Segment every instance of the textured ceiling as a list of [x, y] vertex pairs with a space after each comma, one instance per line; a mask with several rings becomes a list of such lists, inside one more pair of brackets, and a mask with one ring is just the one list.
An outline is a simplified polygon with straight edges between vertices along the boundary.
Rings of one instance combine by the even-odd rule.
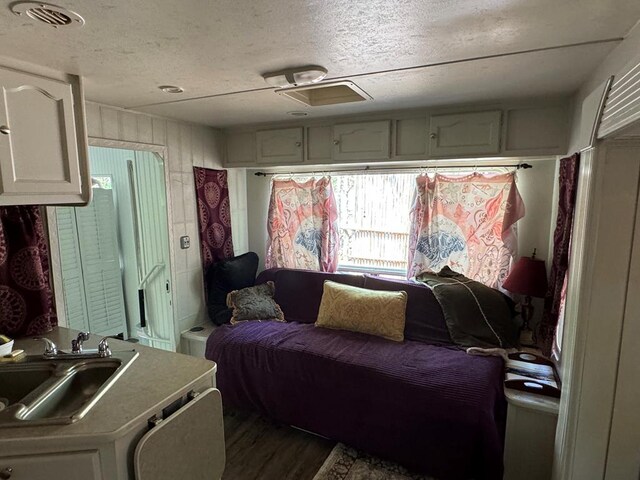
[[[194, 0], [105, 0], [99, 1], [57, 0], [53, 2], [82, 14], [86, 21], [84, 28], [56, 30], [10, 13], [9, 2], [0, 1], [0, 55], [85, 76], [86, 97], [90, 100], [218, 126], [234, 125], [287, 119], [285, 111], [307, 109], [266, 89], [260, 73], [303, 64], [321, 64], [329, 70], [329, 78], [351, 78], [374, 97], [374, 102], [308, 109], [314, 117], [378, 110], [492, 100], [517, 97], [571, 94], [615, 45], [615, 41], [504, 56], [513, 53], [622, 38], [640, 17], [639, 0], [358, 0], [236, 0], [216, 1]], [[178, 84], [187, 90], [179, 97], [164, 94], [156, 88], [162, 84]], [[163, 105], [153, 105], [179, 98], [213, 97]], [[402, 72], [374, 73], [405, 68]]]

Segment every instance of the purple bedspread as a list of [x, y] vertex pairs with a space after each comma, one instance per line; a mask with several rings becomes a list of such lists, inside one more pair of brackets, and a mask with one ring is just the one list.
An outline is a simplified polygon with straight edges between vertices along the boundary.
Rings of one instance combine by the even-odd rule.
[[363, 334], [319, 328], [311, 324], [254, 321], [218, 327], [208, 339], [206, 357], [218, 363], [217, 383], [225, 405], [258, 411], [282, 422], [302, 428], [397, 462], [440, 479], [502, 479], [502, 451], [506, 404], [502, 391], [503, 365], [500, 358], [470, 356], [456, 348], [409, 341], [399, 343]]

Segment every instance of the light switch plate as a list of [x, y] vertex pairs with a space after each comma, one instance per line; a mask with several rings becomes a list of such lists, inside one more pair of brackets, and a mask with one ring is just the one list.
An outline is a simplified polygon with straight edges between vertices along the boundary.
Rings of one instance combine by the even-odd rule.
[[181, 236], [180, 239], [180, 245], [181, 249], [186, 249], [190, 248], [190, 237], [188, 236]]

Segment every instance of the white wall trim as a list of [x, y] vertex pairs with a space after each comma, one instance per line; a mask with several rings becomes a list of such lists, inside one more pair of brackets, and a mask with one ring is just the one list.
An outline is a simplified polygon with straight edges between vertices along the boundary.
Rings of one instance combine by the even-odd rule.
[[578, 321], [584, 309], [582, 293], [590, 290], [591, 286], [592, 255], [593, 243], [588, 241], [586, 235], [597, 219], [590, 217], [595, 179], [595, 149], [589, 149], [581, 155], [579, 180], [574, 218], [572, 253], [569, 271], [569, 281], [567, 287], [567, 302], [565, 311], [563, 343], [560, 368], [563, 381], [556, 434], [553, 476], [553, 480], [562, 480], [567, 478], [567, 472], [571, 470], [574, 450], [569, 443], [575, 436], [580, 396], [572, 393], [580, 388], [580, 378], [582, 374], [582, 367], [584, 339], [578, 337]]
[[139, 150], [152, 152], [161, 155], [165, 161], [166, 159], [166, 146], [164, 145], [148, 143], [129, 141], [118, 140], [96, 137], [89, 137], [89, 145], [94, 146], [110, 148], [116, 148], [132, 150]]
[[56, 207], [45, 207], [47, 228], [48, 234], [50, 253], [50, 273], [51, 285], [54, 295], [54, 300], [58, 322], [58, 326], [68, 327], [68, 323], [66, 320], [66, 311], [64, 301], [62, 273], [59, 249], [59, 241], [57, 233], [57, 226]]
[[[640, 153], [640, 141], [609, 141], [585, 152], [582, 157], [569, 279], [562, 358], [563, 394], [561, 400], [555, 448], [554, 479], [563, 480], [604, 477], [608, 451], [608, 445], [615, 394], [619, 354], [633, 235], [633, 222], [625, 221], [635, 217], [635, 201], [637, 197], [639, 168], [635, 151]], [[628, 202], [631, 195], [634, 202]]]

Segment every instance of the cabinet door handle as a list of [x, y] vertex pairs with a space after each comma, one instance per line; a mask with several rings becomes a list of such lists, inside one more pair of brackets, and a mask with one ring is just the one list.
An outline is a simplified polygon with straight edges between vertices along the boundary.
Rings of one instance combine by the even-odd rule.
[[336, 139], [336, 140], [333, 141], [334, 146], [335, 145], [339, 145], [340, 141]]
[[[0, 133], [5, 134], [3, 135], [8, 135], [10, 134], [10, 130], [9, 127], [5, 126], [0, 126]], [[1, 471], [0, 473], [2, 473]], [[0, 478], [2, 478], [1, 476]]]
[[297, 147], [301, 147], [302, 143], [301, 145], [301, 142], [296, 142], [295, 145]]
[[435, 133], [431, 133], [430, 136], [431, 139], [435, 139], [437, 138], [437, 134]]
[[13, 470], [11, 467], [6, 467], [0, 471], [0, 479], [3, 480], [7, 480], [11, 478]]

